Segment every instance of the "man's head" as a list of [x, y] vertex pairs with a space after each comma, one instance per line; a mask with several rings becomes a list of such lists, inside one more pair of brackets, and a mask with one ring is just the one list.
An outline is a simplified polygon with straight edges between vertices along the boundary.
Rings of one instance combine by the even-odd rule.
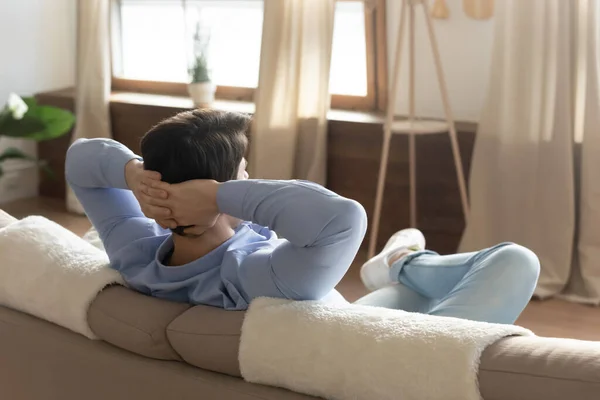
[[[247, 114], [205, 109], [185, 112], [176, 115], [161, 122], [148, 131], [141, 140], [141, 150], [145, 169], [159, 172], [165, 182], [174, 184], [197, 179], [209, 179], [221, 182], [238, 179], [247, 179], [245, 155], [248, 144], [247, 133], [251, 119]], [[187, 227], [179, 227], [173, 230], [177, 234], [185, 236], [195, 236], [192, 229], [184, 231]], [[231, 218], [231, 225], [237, 225], [238, 221]]]
[[146, 133], [141, 142], [141, 150], [145, 169], [156, 171], [161, 173], [163, 181], [173, 184], [196, 179], [210, 179], [222, 182], [239, 178], [238, 173], [248, 146], [247, 133], [251, 119], [247, 114], [206, 109], [183, 112], [161, 122]]

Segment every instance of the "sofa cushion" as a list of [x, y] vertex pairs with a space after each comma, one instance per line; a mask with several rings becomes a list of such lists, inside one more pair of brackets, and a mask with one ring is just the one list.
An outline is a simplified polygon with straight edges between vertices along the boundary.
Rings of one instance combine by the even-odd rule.
[[176, 318], [168, 327], [167, 334], [173, 349], [188, 363], [201, 368], [234, 376], [241, 376], [239, 367], [238, 354], [241, 329], [245, 313], [238, 311], [228, 311], [218, 308], [206, 306], [195, 306]]
[[191, 305], [172, 302], [144, 295], [121, 286], [116, 285], [104, 289], [92, 303], [88, 312], [88, 322], [93, 332], [102, 339], [116, 346], [151, 358], [167, 360], [176, 360], [180, 359], [169, 343], [166, 336], [166, 328], [174, 319], [188, 309]]
[[600, 399], [600, 342], [592, 342], [566, 339], [535, 337], [511, 337], [500, 340], [486, 349], [482, 356], [479, 371], [479, 382], [481, 394], [485, 400], [523, 400], [538, 399], [551, 400], [576, 399]]

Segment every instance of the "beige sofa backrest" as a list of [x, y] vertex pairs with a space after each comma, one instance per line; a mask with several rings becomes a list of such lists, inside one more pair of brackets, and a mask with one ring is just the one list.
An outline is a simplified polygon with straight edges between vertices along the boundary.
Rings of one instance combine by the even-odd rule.
[[121, 286], [114, 285], [103, 290], [92, 304], [88, 312], [88, 320], [91, 328], [98, 337], [116, 346], [147, 357], [164, 360], [182, 360], [197, 367], [234, 376], [241, 376], [237, 359], [241, 328], [245, 312], [226, 311], [218, 308], [203, 306], [192, 307], [186, 304], [172, 302], [144, 295]]
[[167, 337], [166, 330], [169, 324], [192, 306], [188, 304], [176, 303], [144, 295], [121, 286], [116, 285], [105, 289], [100, 293], [90, 307], [88, 314], [88, 321], [93, 332], [102, 339], [116, 346], [147, 357], [164, 360], [181, 360], [180, 356], [172, 347]]
[[[203, 306], [190, 306], [149, 297], [119, 286], [114, 286], [104, 290], [91, 305], [88, 316], [92, 330], [102, 339], [118, 347], [152, 358], [171, 360], [181, 360], [203, 369], [240, 377], [238, 361], [239, 340], [244, 313]], [[588, 342], [575, 340], [532, 337], [513, 337], [506, 338], [487, 348], [482, 356], [479, 371], [479, 383], [481, 392], [485, 400], [531, 400], [596, 399], [600, 398], [600, 342]]]

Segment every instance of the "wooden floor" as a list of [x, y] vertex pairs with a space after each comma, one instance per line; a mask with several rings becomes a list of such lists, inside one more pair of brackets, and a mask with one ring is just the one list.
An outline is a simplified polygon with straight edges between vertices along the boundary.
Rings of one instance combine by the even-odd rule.
[[[571, 338], [600, 341], [600, 308], [570, 303], [558, 300], [549, 300], [545, 301], [532, 301], [516, 323], [530, 329], [540, 336]], [[79, 235], [84, 234], [91, 225], [86, 217], [74, 215], [66, 212], [63, 202], [52, 199], [34, 198], [3, 205], [2, 209], [18, 218], [22, 218], [29, 215], [42, 215], [64, 226]], [[358, 272], [365, 255], [360, 253], [355, 263], [347, 275], [337, 288], [350, 301], [357, 299], [366, 293], [360, 281]]]

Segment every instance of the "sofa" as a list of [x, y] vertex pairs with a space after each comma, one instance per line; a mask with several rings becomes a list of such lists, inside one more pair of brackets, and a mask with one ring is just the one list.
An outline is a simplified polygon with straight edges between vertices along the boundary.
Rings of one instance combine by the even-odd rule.
[[[248, 383], [241, 379], [238, 361], [239, 339], [244, 313], [171, 302], [143, 295], [120, 286], [110, 286], [102, 291], [91, 304], [88, 313], [88, 323], [100, 340], [92, 340], [53, 324], [0, 305], [0, 399], [15, 400], [135, 399], [156, 400], [172, 399], [267, 400], [283, 399], [287, 400], [314, 399], [313, 397], [277, 388]], [[489, 346], [482, 355], [478, 376], [481, 394], [485, 400], [517, 400], [600, 399], [600, 342], [534, 337], [508, 337]], [[0, 227], [12, 220], [0, 214]]]

